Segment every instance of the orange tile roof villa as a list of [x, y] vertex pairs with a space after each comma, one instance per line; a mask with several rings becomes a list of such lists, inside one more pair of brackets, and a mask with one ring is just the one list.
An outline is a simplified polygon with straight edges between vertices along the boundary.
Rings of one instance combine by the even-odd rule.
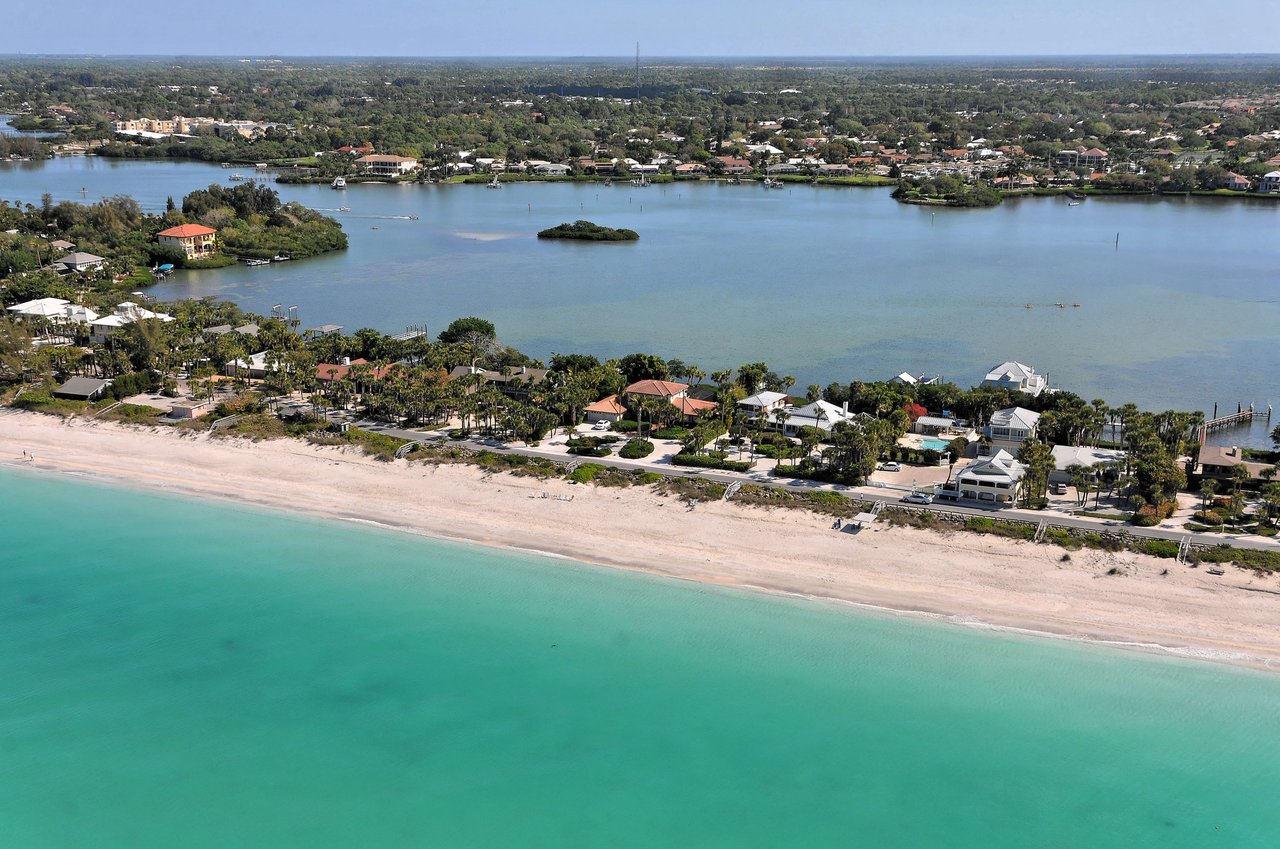
[[188, 259], [204, 257], [216, 252], [216, 229], [197, 224], [183, 224], [160, 231], [157, 235], [157, 240], [162, 244], [173, 247], [183, 252]]
[[660, 380], [642, 380], [629, 385], [623, 392], [628, 395], [641, 395], [668, 399], [680, 396], [688, 390], [688, 385], [675, 382]]

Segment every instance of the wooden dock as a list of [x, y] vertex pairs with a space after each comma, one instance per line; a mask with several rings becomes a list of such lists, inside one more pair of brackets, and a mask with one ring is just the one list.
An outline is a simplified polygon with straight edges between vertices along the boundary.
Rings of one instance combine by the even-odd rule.
[[1254, 409], [1252, 404], [1247, 408], [1243, 408], [1236, 413], [1217, 417], [1206, 422], [1199, 426], [1197, 434], [1198, 442], [1203, 446], [1209, 433], [1240, 424], [1250, 422], [1254, 416]]

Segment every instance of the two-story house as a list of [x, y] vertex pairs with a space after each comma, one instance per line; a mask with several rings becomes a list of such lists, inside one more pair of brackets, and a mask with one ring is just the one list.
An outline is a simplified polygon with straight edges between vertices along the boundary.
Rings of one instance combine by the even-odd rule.
[[216, 251], [216, 229], [198, 224], [184, 224], [160, 231], [157, 235], [157, 239], [161, 244], [175, 248], [183, 252], [188, 259], [205, 258]]
[[994, 454], [1001, 450], [1005, 450], [1016, 456], [1023, 443], [1036, 437], [1040, 414], [1020, 407], [1015, 407], [996, 411], [982, 432], [990, 442], [979, 447], [980, 453]]
[[981, 385], [987, 387], [1003, 388], [1026, 393], [1033, 396], [1038, 396], [1048, 388], [1047, 376], [1038, 374], [1032, 367], [1015, 361], [1007, 361], [992, 368], [986, 375]]

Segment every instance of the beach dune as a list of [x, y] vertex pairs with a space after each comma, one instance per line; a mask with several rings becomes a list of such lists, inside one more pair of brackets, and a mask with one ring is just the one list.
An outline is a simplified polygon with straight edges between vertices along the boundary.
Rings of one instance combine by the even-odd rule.
[[[536, 551], [687, 580], [734, 586], [941, 618], [972, 626], [1006, 628], [1280, 670], [1280, 580], [1229, 567], [1225, 576], [1138, 554], [1077, 551], [1064, 561], [1062, 548], [987, 536], [874, 526], [855, 534], [833, 530], [830, 518], [797, 510], [753, 508], [728, 502], [702, 502], [695, 508], [647, 488], [613, 489], [488, 473], [474, 467], [376, 461], [348, 448], [320, 448], [289, 440], [256, 442], [7, 411], [0, 419], [0, 462], [46, 472], [88, 475], [103, 481], [348, 520], [370, 522], [436, 537]], [[542, 492], [574, 499], [541, 498]]]

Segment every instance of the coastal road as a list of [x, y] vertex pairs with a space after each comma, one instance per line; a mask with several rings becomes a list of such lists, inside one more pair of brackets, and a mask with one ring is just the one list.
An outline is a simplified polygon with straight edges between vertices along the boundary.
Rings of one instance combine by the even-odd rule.
[[1210, 535], [1178, 529], [1131, 526], [1128, 522], [1079, 517], [1055, 511], [1034, 511], [1003, 507], [949, 502], [927, 505], [898, 503], [899, 490], [870, 487], [850, 487], [792, 479], [776, 479], [764, 474], [755, 475], [676, 466], [662, 463], [644, 463], [612, 457], [595, 458], [567, 456], [563, 453], [522, 446], [510, 446], [495, 440], [452, 440], [439, 431], [428, 432], [402, 429], [367, 420], [350, 420], [355, 427], [413, 441], [444, 441], [476, 451], [483, 450], [512, 453], [564, 463], [576, 461], [589, 462], [630, 471], [640, 470], [677, 478], [696, 478], [723, 484], [746, 483], [799, 493], [817, 491], [835, 491], [853, 500], [870, 502], [885, 501], [887, 505], [909, 510], [993, 517], [1036, 524], [1046, 520], [1050, 527], [1089, 531], [1106, 531], [1124, 533], [1137, 538], [1179, 542], [1191, 536], [1193, 544], [1211, 546], [1226, 543], [1238, 548], [1269, 551], [1280, 550], [1280, 544], [1264, 538]]

